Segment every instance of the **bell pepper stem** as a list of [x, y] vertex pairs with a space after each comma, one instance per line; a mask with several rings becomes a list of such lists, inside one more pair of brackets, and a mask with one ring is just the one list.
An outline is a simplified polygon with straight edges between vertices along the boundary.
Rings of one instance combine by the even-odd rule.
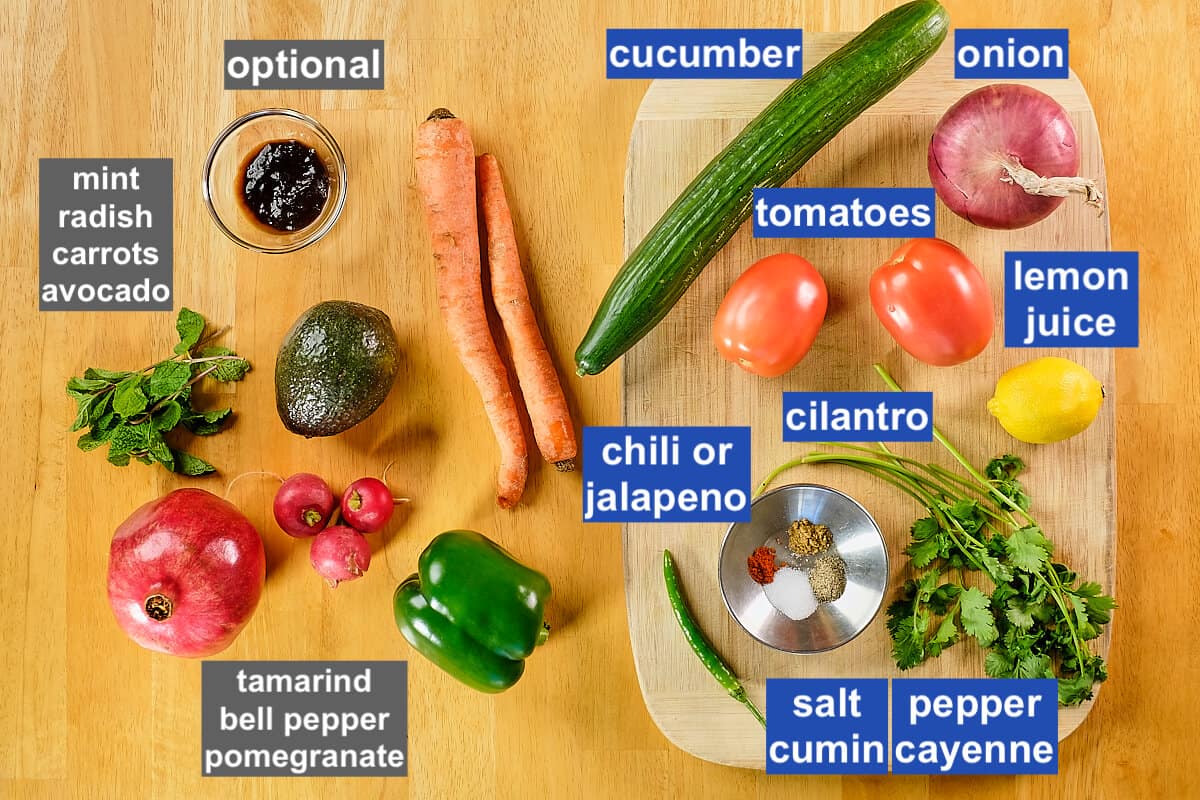
[[535, 642], [535, 646], [541, 646], [546, 642], [550, 634], [551, 627], [548, 622], [543, 621], [541, 629], [539, 632]]

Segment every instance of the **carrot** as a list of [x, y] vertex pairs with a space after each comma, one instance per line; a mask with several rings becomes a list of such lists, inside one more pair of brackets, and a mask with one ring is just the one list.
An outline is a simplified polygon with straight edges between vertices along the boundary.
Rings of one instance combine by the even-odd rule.
[[436, 109], [418, 129], [415, 142], [415, 169], [418, 189], [423, 201], [436, 264], [439, 307], [459, 358], [477, 386], [501, 452], [497, 497], [499, 506], [510, 509], [521, 499], [527, 477], [528, 461], [524, 432], [507, 374], [489, 330], [481, 287], [481, 264], [476, 205], [474, 147], [466, 125], [444, 109]]
[[520, 263], [511, 213], [505, 194], [498, 161], [492, 154], [484, 154], [476, 160], [479, 202], [486, 233], [492, 297], [505, 331], [512, 359], [538, 446], [544, 458], [563, 472], [573, 470], [577, 447], [574, 428], [558, 375], [545, 344], [532, 309]]

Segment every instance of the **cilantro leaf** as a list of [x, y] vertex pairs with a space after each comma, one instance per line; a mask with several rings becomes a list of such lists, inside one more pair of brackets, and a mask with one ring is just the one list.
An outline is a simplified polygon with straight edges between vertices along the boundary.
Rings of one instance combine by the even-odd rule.
[[1035, 525], [1028, 525], [1012, 533], [1008, 538], [1006, 544], [1009, 565], [1030, 573], [1039, 571], [1046, 566], [1053, 551], [1052, 545], [1044, 536], [1040, 528]]
[[1005, 678], [1013, 676], [1014, 670], [1012, 662], [1003, 654], [994, 650], [987, 653], [984, 664], [985, 672], [989, 677], [998, 678]]
[[1055, 674], [1051, 660], [1046, 654], [1034, 654], [1030, 653], [1017, 661], [1014, 677], [1023, 678], [1054, 678]]
[[994, 481], [1011, 480], [1025, 470], [1026, 466], [1022, 459], [1012, 454], [1007, 454], [994, 458], [988, 463], [984, 471], [987, 478]]
[[912, 565], [917, 568], [926, 567], [940, 555], [942, 547], [939, 539], [932, 538], [911, 542], [905, 549], [905, 553], [909, 555]]
[[995, 641], [998, 634], [987, 596], [976, 587], [972, 587], [965, 590], [960, 597], [961, 618], [964, 631], [978, 640], [979, 644], [985, 647], [990, 645]]
[[959, 640], [959, 631], [955, 619], [955, 612], [945, 616], [932, 637], [927, 643], [926, 647], [929, 657], [936, 657]]
[[[1030, 604], [1019, 598], [1013, 598], [1006, 603], [1004, 607], [1006, 619], [1017, 628], [1023, 630], [1029, 630], [1033, 625], [1034, 619]], [[993, 600], [996, 598], [993, 594]]]
[[176, 322], [176, 329], [180, 340], [173, 350], [177, 354], [186, 354], [198, 343], [203, 334], [205, 326], [205, 320], [201, 315], [183, 306], [179, 312]]
[[1059, 679], [1059, 703], [1063, 705], [1072, 705], [1080, 703], [1091, 698], [1093, 694], [1092, 688], [1095, 681], [1090, 671], [1083, 671], [1071, 677]]

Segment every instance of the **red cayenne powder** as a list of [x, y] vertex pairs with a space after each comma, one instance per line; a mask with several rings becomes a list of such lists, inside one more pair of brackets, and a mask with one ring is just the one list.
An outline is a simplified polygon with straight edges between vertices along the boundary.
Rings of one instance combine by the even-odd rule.
[[776, 549], [764, 546], [756, 549], [747, 560], [749, 576], [756, 582], [760, 584], [767, 584], [773, 581], [775, 572], [779, 569], [775, 559]]

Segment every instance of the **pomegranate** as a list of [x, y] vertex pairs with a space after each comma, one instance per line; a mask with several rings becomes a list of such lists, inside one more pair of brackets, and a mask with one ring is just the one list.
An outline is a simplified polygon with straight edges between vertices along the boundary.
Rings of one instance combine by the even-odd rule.
[[185, 657], [206, 657], [224, 650], [242, 630], [258, 605], [265, 579], [265, 555], [261, 536], [235, 506], [202, 489], [178, 489], [137, 509], [114, 533], [109, 555], [108, 597], [119, 625], [130, 638], [147, 649]]

